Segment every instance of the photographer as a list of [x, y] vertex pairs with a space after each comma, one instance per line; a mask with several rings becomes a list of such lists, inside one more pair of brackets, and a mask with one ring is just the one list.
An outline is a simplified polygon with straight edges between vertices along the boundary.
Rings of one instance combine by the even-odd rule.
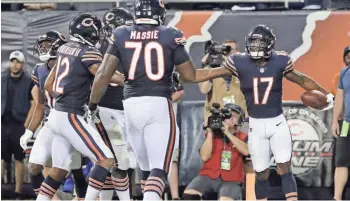
[[214, 192], [218, 193], [218, 200], [241, 200], [241, 186], [244, 181], [245, 175], [244, 168], [243, 157], [248, 155], [247, 134], [242, 132], [239, 130], [240, 126], [243, 122], [244, 116], [244, 112], [241, 107], [235, 104], [230, 103], [225, 105], [224, 109], [218, 109], [218, 107], [211, 109], [212, 114], [209, 118], [206, 136], [206, 139], [200, 150], [200, 156], [204, 163], [199, 174], [187, 187], [182, 198], [185, 200], [201, 200], [202, 196], [208, 193]]
[[[232, 76], [227, 76], [223, 78], [217, 78], [210, 81], [206, 81], [199, 84], [199, 88], [202, 93], [207, 95], [206, 98], [204, 114], [204, 118], [206, 121], [210, 114], [209, 109], [211, 104], [215, 102], [221, 104], [234, 103], [240, 106], [246, 113], [246, 106], [244, 97], [240, 89], [239, 81], [236, 77]], [[232, 40], [226, 40], [222, 45], [215, 41], [207, 41], [204, 46], [205, 51], [205, 55], [202, 60], [202, 66], [205, 68], [212, 68], [219, 67], [226, 57], [232, 54], [238, 53], [238, 45], [236, 41]], [[205, 126], [207, 123], [205, 120]]]

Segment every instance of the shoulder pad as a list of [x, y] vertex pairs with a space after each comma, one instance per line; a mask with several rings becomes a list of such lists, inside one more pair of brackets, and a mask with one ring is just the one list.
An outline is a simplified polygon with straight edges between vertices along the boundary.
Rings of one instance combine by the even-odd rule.
[[95, 54], [96, 54], [102, 57], [102, 55], [99, 49], [98, 48], [89, 46], [89, 47], [84, 50], [86, 51], [81, 51], [84, 53], [81, 55], [92, 54], [90, 53]]
[[46, 63], [38, 63], [33, 67], [36, 68], [45, 64]]
[[247, 55], [244, 53], [237, 52], [239, 53], [235, 53], [231, 55], [229, 55], [233, 58], [241, 58]]
[[184, 45], [182, 46], [186, 45], [187, 41], [187, 40], [182, 31], [172, 26], [170, 26], [168, 27], [172, 34], [174, 34], [175, 38], [174, 39], [176, 44], [180, 45]]
[[276, 51], [278, 50], [275, 51], [276, 55], [281, 56], [285, 56], [289, 57], [289, 54], [287, 52], [283, 51]]

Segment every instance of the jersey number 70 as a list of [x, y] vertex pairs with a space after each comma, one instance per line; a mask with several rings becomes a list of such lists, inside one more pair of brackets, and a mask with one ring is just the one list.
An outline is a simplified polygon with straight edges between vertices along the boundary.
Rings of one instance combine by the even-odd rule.
[[[154, 41], [150, 42], [148, 42], [143, 49], [143, 45], [142, 42], [132, 42], [128, 41], [126, 42], [125, 43], [125, 48], [131, 49], [135, 49], [134, 50], [129, 70], [128, 74], [128, 78], [129, 80], [133, 80], [135, 79], [135, 75], [138, 62], [139, 62], [141, 52], [142, 50], [144, 54], [144, 58], [145, 72], [148, 78], [153, 81], [157, 81], [163, 78], [165, 71], [164, 53], [163, 48], [159, 43]], [[154, 50], [156, 54], [157, 62], [156, 67], [158, 72], [154, 73], [153, 74], [152, 67], [152, 50]]]

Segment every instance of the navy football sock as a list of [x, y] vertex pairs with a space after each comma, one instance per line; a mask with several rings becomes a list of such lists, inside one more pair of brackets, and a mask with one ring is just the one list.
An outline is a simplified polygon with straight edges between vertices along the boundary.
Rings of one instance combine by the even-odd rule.
[[85, 200], [96, 200], [98, 196], [104, 185], [106, 179], [109, 173], [110, 173], [109, 170], [108, 170], [103, 167], [99, 165], [95, 165], [95, 166], [91, 171], [89, 175], [89, 181], [87, 191], [85, 198]]
[[86, 180], [84, 176], [82, 168], [79, 169], [73, 170], [72, 169], [72, 174], [75, 181], [75, 185], [77, 196], [80, 198], [85, 198], [86, 193], [88, 185]]
[[268, 180], [260, 180], [256, 179], [255, 184], [255, 189], [256, 199], [259, 200], [267, 200], [268, 196], [268, 192], [269, 184]]
[[41, 172], [37, 175], [30, 175], [31, 180], [33, 189], [36, 195], [38, 195], [40, 190], [41, 185], [44, 180], [44, 177], [42, 173]]
[[39, 196], [38, 194], [37, 200], [51, 200], [54, 195], [61, 184], [62, 182], [57, 181], [52, 178], [49, 176], [47, 176], [41, 186], [40, 189]]
[[297, 186], [296, 181], [292, 173], [293, 172], [288, 172], [288, 173], [281, 175], [282, 181], [282, 188], [286, 198], [286, 200], [290, 201], [291, 200], [298, 200], [297, 191]]
[[150, 171], [141, 171], [141, 189], [143, 194], [144, 192], [144, 190], [145, 184], [150, 174]]

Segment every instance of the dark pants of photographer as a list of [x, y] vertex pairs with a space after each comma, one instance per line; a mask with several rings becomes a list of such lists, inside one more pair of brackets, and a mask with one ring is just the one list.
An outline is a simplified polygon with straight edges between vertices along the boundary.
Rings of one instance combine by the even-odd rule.
[[343, 136], [341, 135], [336, 139], [336, 143], [335, 160], [336, 167], [350, 167], [350, 131], [349, 127], [347, 131], [343, 131], [342, 126], [342, 122], [340, 122], [340, 126], [341, 130], [340, 133], [346, 132], [348, 134]]
[[200, 176], [195, 177], [187, 187], [187, 189], [191, 189], [195, 190], [199, 192], [205, 197], [208, 193], [212, 193], [217, 192], [218, 194], [218, 198], [223, 197], [228, 197], [233, 199], [234, 200], [241, 200], [242, 198], [241, 191], [242, 193], [241, 185], [240, 183], [234, 182], [227, 182], [223, 181], [220, 176], [218, 179], [213, 179], [207, 176], [202, 175], [198, 175]]

